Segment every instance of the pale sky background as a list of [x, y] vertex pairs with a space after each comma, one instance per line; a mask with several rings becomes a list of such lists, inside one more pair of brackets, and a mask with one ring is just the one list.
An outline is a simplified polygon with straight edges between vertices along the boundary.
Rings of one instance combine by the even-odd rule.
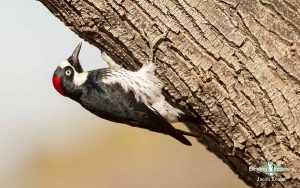
[[[221, 185], [233, 187], [246, 187], [224, 163], [206, 150], [192, 138], [188, 138], [194, 143], [192, 147], [183, 146], [174, 139], [145, 131], [117, 125], [111, 126], [112, 124], [93, 115], [85, 110], [77, 103], [60, 95], [54, 90], [51, 80], [53, 72], [60, 63], [70, 55], [78, 43], [83, 40], [73, 33], [56, 18], [40, 3], [34, 0], [1, 0], [0, 5], [1, 9], [0, 14], [1, 27], [0, 32], [0, 50], [1, 58], [0, 81], [1, 87], [0, 106], [0, 187], [10, 188], [29, 187], [50, 187], [65, 188], [69, 186], [73, 188], [81, 187], [73, 176], [69, 177], [75, 186], [63, 178], [53, 187], [47, 181], [53, 182], [59, 171], [63, 177], [68, 173], [73, 172], [73, 167], [84, 169], [91, 174], [91, 168], [100, 180], [95, 180], [91, 187], [120, 187], [112, 176], [120, 173], [124, 178], [117, 178], [124, 187], [145, 187], [143, 183], [155, 187], [197, 187], [217, 187]], [[90, 70], [106, 66], [100, 59], [100, 51], [84, 41], [80, 57], [84, 69]], [[151, 173], [154, 180], [149, 183], [149, 176], [146, 172]], [[88, 169], [86, 160], [92, 163]], [[93, 182], [88, 176], [86, 182]], [[82, 155], [86, 157], [82, 160], [78, 160]], [[54, 167], [59, 170], [51, 171]], [[119, 163], [114, 160], [124, 161]], [[76, 163], [83, 166], [77, 167]], [[136, 172], [130, 171], [135, 168]], [[139, 174], [141, 178], [136, 178]], [[207, 184], [202, 183], [205, 180]]]
[[[0, 1], [0, 17], [1, 23], [0, 36], [1, 46], [0, 44], [1, 64], [0, 75], [1, 93], [0, 102], [1, 106], [0, 111], [0, 169], [4, 168], [9, 169], [14, 166], [17, 166], [20, 159], [32, 154], [36, 148], [55, 147], [53, 142], [59, 142], [78, 128], [82, 131], [86, 130], [80, 128], [81, 124], [76, 122], [81, 122], [83, 126], [85, 121], [94, 121], [101, 125], [102, 120], [81, 109], [79, 105], [72, 101], [59, 95], [54, 89], [52, 85], [52, 75], [57, 66], [70, 55], [79, 42], [83, 40], [73, 33], [57, 19], [39, 2], [32, 0], [11, 0], [9, 1]], [[87, 69], [94, 69], [106, 66], [101, 60], [100, 51], [96, 48], [84, 42], [80, 57], [83, 67]], [[93, 128], [93, 126], [86, 128], [88, 129]]]

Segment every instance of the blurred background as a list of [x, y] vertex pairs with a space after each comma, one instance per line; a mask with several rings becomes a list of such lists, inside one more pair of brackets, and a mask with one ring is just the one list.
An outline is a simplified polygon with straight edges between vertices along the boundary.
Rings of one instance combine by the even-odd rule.
[[[69, 56], [77, 44], [82, 40], [72, 32], [57, 19], [39, 2], [33, 0], [11, 1], [0, 1], [1, 10], [0, 15], [1, 24], [0, 35], [1, 42], [0, 49], [1, 58], [0, 81], [1, 86], [0, 99], [0, 188], [81, 188], [92, 187], [115, 188], [123, 187], [138, 188], [165, 188], [170, 187], [174, 188], [245, 187], [247, 186], [220, 160], [192, 138], [188, 138], [194, 143], [192, 147], [184, 146], [173, 138], [148, 131], [105, 121], [84, 110], [80, 105], [60, 95], [53, 89], [51, 81], [53, 72], [60, 63]], [[101, 60], [99, 50], [84, 42], [80, 58], [84, 68], [88, 70], [107, 66]], [[176, 125], [183, 129], [182, 125]]]

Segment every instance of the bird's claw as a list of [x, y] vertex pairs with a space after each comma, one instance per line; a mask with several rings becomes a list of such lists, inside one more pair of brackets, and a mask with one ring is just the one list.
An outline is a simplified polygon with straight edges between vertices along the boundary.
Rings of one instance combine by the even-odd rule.
[[105, 51], [101, 52], [102, 59], [106, 62], [109, 67], [109, 68], [114, 69], [121, 69], [122, 67], [122, 66], [117, 64], [117, 63], [113, 61], [111, 57], [107, 55]]
[[156, 49], [158, 45], [161, 41], [162, 40], [166, 38], [170, 30], [170, 29], [165, 30], [164, 33], [163, 33], [155, 38], [154, 40], [150, 40], [150, 39], [147, 34], [146, 34], [144, 29], [141, 29], [141, 35], [145, 38], [149, 45], [150, 50], [149, 53], [149, 59], [152, 63], [154, 59], [154, 52]]

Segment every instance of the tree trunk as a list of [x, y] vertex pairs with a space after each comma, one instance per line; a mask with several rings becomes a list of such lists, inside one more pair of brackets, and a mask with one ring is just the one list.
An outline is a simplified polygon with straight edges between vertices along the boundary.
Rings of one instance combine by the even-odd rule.
[[[181, 109], [186, 113], [198, 117], [199, 121], [204, 120], [204, 124], [190, 124], [189, 127], [194, 133], [202, 135], [199, 141], [220, 158], [249, 185], [256, 187], [300, 187], [300, 86], [300, 0], [139, 0], [40, 0], [50, 11], [82, 38], [106, 52], [113, 60], [127, 69], [136, 70], [148, 59], [147, 52], [149, 48], [146, 41], [141, 34], [141, 28], [153, 39], [169, 28], [168, 40], [161, 42], [155, 53], [157, 68], [156, 74], [165, 84], [164, 91], [166, 96], [171, 103]], [[257, 167], [267, 163], [267, 161], [272, 161], [280, 166], [294, 168], [294, 172], [280, 173], [275, 177], [285, 178], [285, 181], [269, 181], [265, 182], [257, 181], [257, 177], [268, 177], [259, 172], [249, 172], [249, 166], [255, 165]]]

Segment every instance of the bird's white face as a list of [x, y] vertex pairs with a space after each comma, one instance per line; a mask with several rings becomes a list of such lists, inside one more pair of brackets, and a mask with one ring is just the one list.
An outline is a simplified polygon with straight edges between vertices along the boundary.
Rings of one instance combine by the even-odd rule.
[[69, 89], [65, 87], [70, 87], [71, 85], [78, 86], [79, 86], [85, 83], [88, 77], [88, 73], [86, 72], [78, 73], [75, 69], [68, 61], [64, 61], [60, 66], [58, 66], [53, 75], [52, 81], [53, 83], [54, 88], [61, 94], [64, 96], [66, 96], [64, 90]]
[[53, 75], [52, 80], [53, 85], [57, 92], [59, 92], [61, 95], [66, 96], [66, 92], [64, 92], [68, 89], [67, 87], [71, 85], [73, 80], [74, 80], [74, 76], [76, 72], [69, 62], [65, 61], [59, 66], [58, 66]]
[[68, 59], [61, 63], [54, 72], [52, 80], [54, 88], [63, 96], [67, 96], [68, 91], [69, 92], [76, 87], [81, 85], [86, 82], [88, 75], [88, 73], [83, 71], [78, 58], [81, 47], [81, 42], [76, 48], [73, 53]]

